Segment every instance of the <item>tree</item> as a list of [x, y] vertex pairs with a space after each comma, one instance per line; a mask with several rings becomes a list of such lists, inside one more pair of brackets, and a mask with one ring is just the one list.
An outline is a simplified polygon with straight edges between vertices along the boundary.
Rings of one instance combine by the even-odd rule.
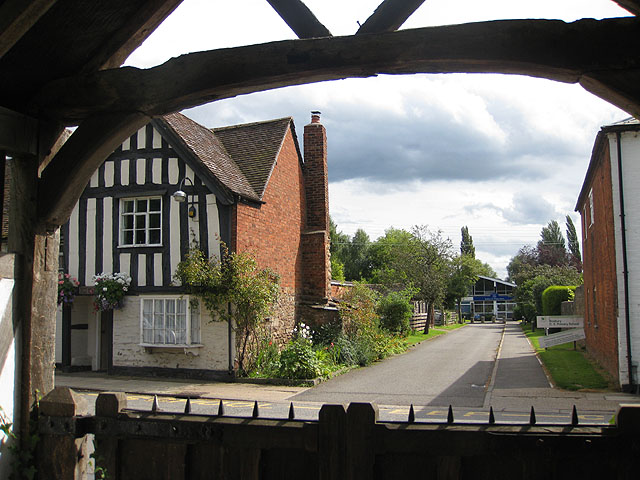
[[344, 272], [347, 280], [362, 280], [367, 279], [371, 276], [372, 268], [369, 256], [369, 250], [371, 242], [367, 233], [362, 229], [358, 229], [355, 233], [350, 242], [347, 244], [346, 257], [344, 264]]
[[537, 247], [537, 260], [538, 264], [557, 265], [569, 265], [569, 258], [567, 254], [565, 241], [558, 223], [556, 220], [551, 220], [547, 226], [543, 227], [540, 234], [541, 238], [538, 242]]
[[440, 231], [432, 232], [425, 226], [414, 226], [411, 233], [413, 238], [407, 255], [404, 259], [404, 268], [410, 282], [418, 291], [417, 298], [425, 301], [428, 306], [428, 316], [424, 332], [428, 332], [428, 328], [433, 319], [435, 311], [435, 306], [443, 301], [446, 293], [449, 263], [452, 253], [452, 244], [450, 240], [443, 238]]
[[524, 277], [527, 276], [527, 271], [532, 268], [538, 265], [538, 253], [536, 249], [528, 244], [519, 249], [518, 253], [512, 258], [507, 266], [508, 280], [519, 285], [521, 284]]
[[464, 254], [454, 257], [451, 261], [445, 303], [449, 306], [455, 306], [458, 313], [458, 318], [461, 319], [461, 299], [469, 294], [472, 287], [478, 279], [479, 275], [485, 275], [486, 265], [469, 255]]
[[278, 275], [269, 269], [260, 269], [255, 259], [248, 253], [230, 253], [221, 241], [221, 258], [214, 256], [208, 259], [202, 251], [196, 248], [189, 251], [183, 261], [178, 264], [175, 277], [188, 292], [202, 299], [205, 307], [210, 313], [211, 321], [225, 321], [232, 325], [236, 334], [236, 343], [238, 366], [240, 373], [248, 371], [257, 347], [257, 334], [259, 326], [270, 313], [272, 305], [277, 301], [280, 288]]
[[566, 232], [568, 247], [571, 257], [571, 261], [572, 265], [576, 267], [580, 271], [582, 271], [582, 264], [581, 259], [580, 244], [574, 223], [573, 222], [570, 215], [566, 215]]
[[385, 235], [377, 239], [370, 247], [369, 254], [372, 270], [371, 282], [385, 285], [389, 287], [401, 285], [405, 288], [410, 283], [401, 261], [400, 257], [405, 255], [413, 239], [412, 233], [402, 229], [389, 228], [385, 231]]
[[475, 259], [475, 248], [473, 244], [473, 240], [471, 235], [469, 233], [467, 225], [461, 228], [461, 235], [462, 237], [460, 247], [460, 251], [461, 255], [467, 255]]
[[330, 217], [330, 251], [331, 259], [332, 279], [337, 280], [345, 280], [344, 270], [344, 266], [346, 259], [348, 247], [350, 240], [348, 235], [338, 231], [337, 226]]

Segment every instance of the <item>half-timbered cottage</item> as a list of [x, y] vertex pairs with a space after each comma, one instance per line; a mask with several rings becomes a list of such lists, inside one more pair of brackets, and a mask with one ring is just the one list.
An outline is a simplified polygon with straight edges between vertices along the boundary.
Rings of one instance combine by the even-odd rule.
[[[91, 177], [67, 224], [62, 227], [61, 270], [78, 279], [80, 293], [71, 305], [62, 306], [59, 313], [56, 360], [64, 369], [77, 367], [120, 372], [186, 374], [192, 376], [214, 376], [232, 369], [235, 362], [231, 328], [224, 322], [211, 322], [206, 311], [174, 285], [173, 278], [177, 266], [192, 245], [198, 245], [208, 256], [220, 254], [220, 239], [234, 251], [251, 251], [261, 267], [270, 267], [280, 275], [281, 295], [270, 324], [274, 338], [287, 337], [305, 305], [323, 305], [329, 293], [327, 166], [325, 130], [315, 111], [310, 124], [305, 127], [305, 158], [301, 154], [292, 117], [209, 130], [181, 114], [171, 114], [153, 120], [122, 143]], [[125, 273], [132, 281], [121, 308], [95, 313], [93, 299], [94, 276], [103, 273]], [[185, 202], [174, 201], [177, 191], [186, 193]]]

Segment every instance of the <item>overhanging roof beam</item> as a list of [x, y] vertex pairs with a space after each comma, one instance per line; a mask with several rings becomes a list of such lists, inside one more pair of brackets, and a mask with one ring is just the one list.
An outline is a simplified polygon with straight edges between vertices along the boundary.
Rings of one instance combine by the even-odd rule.
[[299, 38], [331, 37], [332, 36], [329, 30], [320, 22], [306, 5], [301, 0], [267, 0], [268, 2]]
[[[35, 99], [33, 107], [54, 118], [71, 123], [96, 114], [118, 114], [135, 111], [155, 116], [234, 96], [287, 86], [354, 77], [369, 77], [381, 74], [442, 73], [497, 73], [526, 75], [574, 84], [595, 72], [605, 88], [593, 93], [635, 115], [640, 115], [640, 57], [636, 45], [640, 32], [640, 18], [627, 17], [601, 20], [584, 19], [571, 23], [554, 20], [508, 20], [426, 28], [366, 35], [285, 41], [187, 54], [150, 69], [120, 68], [50, 82]], [[613, 78], [616, 74], [625, 76], [625, 83], [617, 82], [614, 95], [607, 91], [607, 78]]]
[[376, 9], [373, 13], [358, 30], [356, 34], [375, 33], [388, 32], [397, 30], [426, 0], [384, 0]]

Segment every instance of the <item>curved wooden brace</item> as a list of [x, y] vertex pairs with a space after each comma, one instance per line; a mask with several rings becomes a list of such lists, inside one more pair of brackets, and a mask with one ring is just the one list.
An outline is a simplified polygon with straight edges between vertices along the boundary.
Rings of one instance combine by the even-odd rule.
[[[597, 73], [603, 86], [596, 94], [633, 114], [640, 115], [640, 82], [636, 81], [640, 60], [636, 43], [640, 35], [640, 20], [635, 17], [597, 20], [586, 19], [571, 23], [554, 20], [509, 20], [417, 29], [367, 35], [286, 41], [187, 54], [147, 70], [126, 67], [52, 82], [35, 98], [33, 107], [53, 118], [69, 122], [79, 121], [91, 115], [139, 111], [154, 116], [234, 96], [286, 86], [354, 77], [368, 77], [380, 74], [445, 73], [455, 72], [520, 74], [577, 84], [583, 77]], [[627, 90], [621, 91], [616, 87], [609, 92], [607, 78], [620, 74], [627, 76]]]
[[121, 142], [151, 120], [149, 116], [139, 113], [129, 114], [110, 114], [94, 117], [83, 121], [44, 170], [38, 182], [38, 220], [36, 230], [40, 232], [51, 231], [67, 221], [75, 205], [95, 171]]

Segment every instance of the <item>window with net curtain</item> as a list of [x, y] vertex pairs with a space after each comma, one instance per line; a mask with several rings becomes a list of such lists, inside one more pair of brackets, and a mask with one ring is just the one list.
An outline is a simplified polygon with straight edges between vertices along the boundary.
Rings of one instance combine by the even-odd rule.
[[200, 320], [199, 309], [196, 305], [192, 305], [188, 297], [164, 298], [157, 298], [143, 298], [141, 308], [142, 337], [141, 342], [145, 345], [189, 345], [200, 344]]

